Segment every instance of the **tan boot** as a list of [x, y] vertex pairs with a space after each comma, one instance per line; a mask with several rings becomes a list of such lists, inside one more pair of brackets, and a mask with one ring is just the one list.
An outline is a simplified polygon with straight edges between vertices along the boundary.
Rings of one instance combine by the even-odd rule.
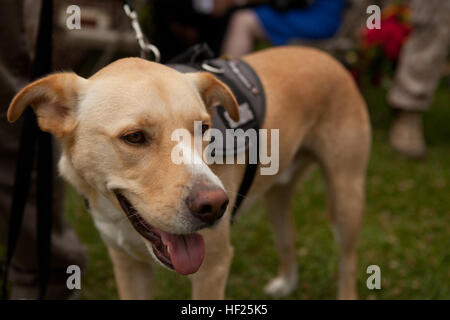
[[422, 113], [420, 112], [407, 111], [401, 110], [397, 115], [391, 127], [390, 134], [390, 145], [398, 152], [410, 158], [422, 158], [426, 152], [426, 145], [423, 133]]

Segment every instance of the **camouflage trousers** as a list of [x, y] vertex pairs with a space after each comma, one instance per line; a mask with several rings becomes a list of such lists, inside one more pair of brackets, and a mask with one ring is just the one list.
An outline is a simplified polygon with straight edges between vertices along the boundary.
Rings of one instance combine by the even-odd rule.
[[435, 90], [439, 83], [445, 69], [450, 47], [450, 1], [434, 0], [409, 0], [412, 11], [412, 16], [413, 30], [402, 49], [393, 85], [388, 95], [388, 102], [392, 107], [412, 111], [423, 111], [429, 108], [432, 102]]

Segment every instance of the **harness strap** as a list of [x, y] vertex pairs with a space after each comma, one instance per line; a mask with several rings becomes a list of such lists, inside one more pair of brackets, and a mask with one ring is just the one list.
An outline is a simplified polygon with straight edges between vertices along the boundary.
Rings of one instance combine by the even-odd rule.
[[[250, 189], [252, 185], [257, 172], [259, 160], [259, 133], [256, 136], [256, 141], [254, 141], [257, 155], [256, 162], [255, 164], [247, 163], [241, 183], [239, 188], [233, 208], [231, 214], [231, 222], [233, 223], [235, 219], [237, 213]], [[237, 84], [233, 81], [229, 81], [226, 77], [222, 76], [222, 74], [215, 74], [219, 79], [228, 85], [233, 93], [236, 97], [238, 101], [246, 98], [243, 98], [242, 88], [239, 88]], [[252, 89], [249, 86], [248, 90]]]
[[[257, 97], [263, 106], [262, 113], [258, 114], [258, 113], [254, 106], [250, 104], [250, 108], [254, 114], [254, 119], [246, 125], [247, 128], [251, 128], [259, 130], [262, 126], [265, 115], [265, 96], [263, 91], [263, 87], [258, 77], [254, 76], [251, 81], [246, 76], [241, 73], [244, 66], [252, 70], [244, 61], [240, 60], [238, 64], [232, 60], [227, 63], [235, 75], [239, 79], [236, 81], [230, 81], [230, 79], [223, 74], [215, 74], [221, 81], [228, 85], [238, 101], [245, 101], [248, 99], [244, 96]], [[256, 163], [247, 163], [231, 214], [231, 222], [234, 222], [237, 213], [249, 191], [252, 185], [257, 172], [259, 161], [259, 135], [257, 131], [256, 137], [256, 141], [252, 141], [255, 145], [252, 147], [256, 148]], [[216, 60], [216, 63], [225, 63], [222, 61]], [[249, 141], [248, 146], [252, 143]], [[255, 100], [256, 105], [258, 100]]]
[[259, 136], [258, 134], [256, 140], [257, 150], [257, 159], [256, 164], [247, 164], [242, 181], [239, 188], [233, 208], [231, 215], [231, 222], [233, 223], [236, 215], [252, 184], [257, 172], [259, 160]]
[[[260, 129], [264, 120], [265, 112], [265, 97], [262, 84], [257, 76], [251, 68], [243, 60], [211, 59], [212, 54], [207, 46], [200, 44], [191, 48], [184, 53], [171, 60], [169, 66], [183, 73], [187, 72], [206, 71], [210, 72], [229, 87], [235, 96], [238, 102], [247, 104], [250, 110], [253, 115], [248, 122], [240, 123], [238, 128], [243, 129]], [[232, 211], [232, 223], [236, 215], [252, 185], [257, 172], [259, 160], [259, 135], [257, 132], [255, 141], [251, 141], [245, 142], [244, 147], [249, 150], [250, 143], [256, 150], [256, 163], [247, 163]], [[226, 111], [219, 105], [215, 110], [213, 117], [213, 127], [218, 128], [224, 131], [228, 128], [232, 128], [225, 116]], [[257, 104], [262, 104], [262, 109], [254, 109]], [[234, 149], [235, 154], [239, 153], [237, 144]], [[223, 151], [223, 155], [227, 154], [228, 149]]]

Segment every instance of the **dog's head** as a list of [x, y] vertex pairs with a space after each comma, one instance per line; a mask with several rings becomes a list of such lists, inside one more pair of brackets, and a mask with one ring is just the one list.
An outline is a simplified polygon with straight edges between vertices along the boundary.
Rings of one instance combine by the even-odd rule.
[[[227, 207], [228, 199], [221, 181], [202, 160], [202, 150], [198, 150], [188, 141], [173, 141], [172, 134], [177, 129], [185, 129], [194, 141], [194, 121], [202, 121], [202, 130], [207, 130], [211, 123], [212, 108], [218, 104], [223, 105], [234, 120], [239, 118], [237, 103], [230, 90], [213, 76], [206, 73], [182, 74], [165, 66], [140, 59], [130, 58], [116, 61], [87, 80], [72, 73], [59, 73], [48, 76], [30, 84], [18, 93], [12, 102], [8, 111], [8, 120], [12, 122], [18, 119], [28, 105], [34, 109], [40, 128], [55, 135], [61, 142], [63, 152], [60, 164], [61, 174], [94, 203], [99, 196], [105, 197], [125, 214], [138, 232], [151, 244], [152, 252], [161, 263], [183, 274], [193, 273], [200, 267], [204, 254], [203, 238], [195, 231], [213, 225], [222, 217]], [[197, 160], [177, 164], [172, 161], [173, 149], [181, 150], [182, 156]]]

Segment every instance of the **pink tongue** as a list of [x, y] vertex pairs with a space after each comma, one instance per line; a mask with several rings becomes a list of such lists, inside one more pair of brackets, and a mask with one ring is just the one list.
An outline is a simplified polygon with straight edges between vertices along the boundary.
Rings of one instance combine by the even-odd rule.
[[174, 268], [178, 273], [185, 275], [195, 273], [199, 268], [203, 260], [205, 252], [205, 248], [203, 238], [201, 235], [197, 234], [182, 235], [170, 234], [161, 230], [161, 235], [163, 243], [169, 247], [171, 261]]

